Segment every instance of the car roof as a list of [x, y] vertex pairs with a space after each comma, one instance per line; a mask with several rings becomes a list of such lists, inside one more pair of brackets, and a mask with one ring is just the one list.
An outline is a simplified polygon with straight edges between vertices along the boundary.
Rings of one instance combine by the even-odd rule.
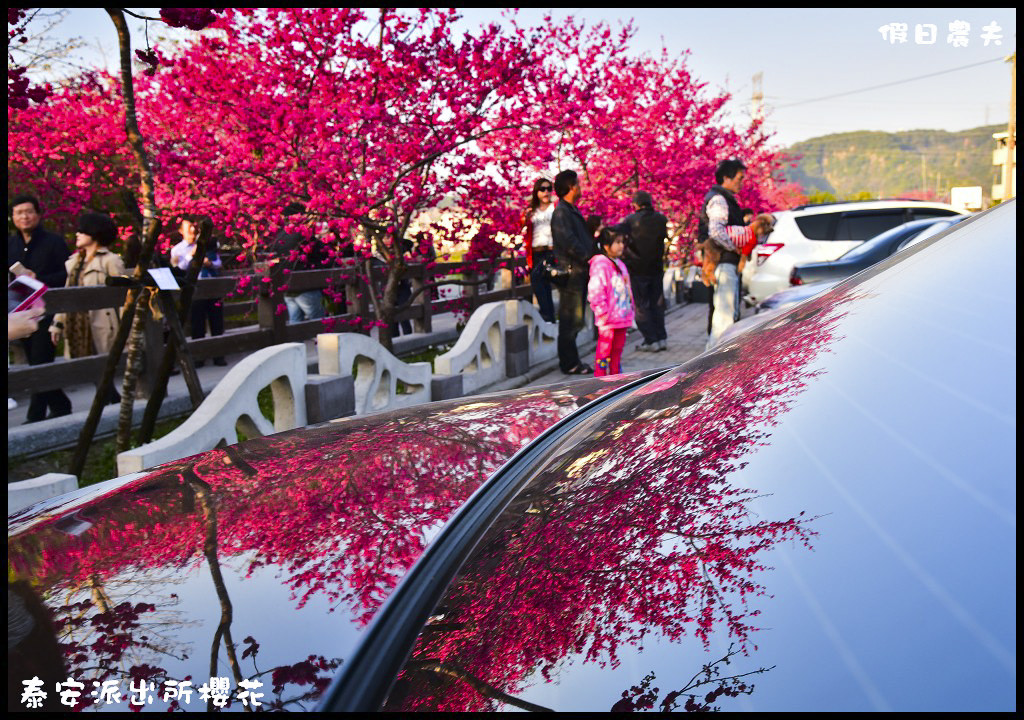
[[855, 251], [863, 252], [875, 245], [884, 244], [896, 237], [904, 237], [910, 234], [919, 232], [938, 223], [948, 223], [950, 218], [945, 216], [937, 216], [910, 221], [884, 231], [868, 239], [842, 256], [838, 260]]
[[378, 681], [349, 666], [351, 681], [380, 683], [384, 710], [448, 711], [510, 709], [595, 711], [653, 709], [842, 710], [1015, 709], [1015, 303], [1012, 282], [987, 288], [984, 309], [966, 302], [951, 319], [948, 292], [962, 278], [964, 250], [993, 257], [1014, 256], [1016, 207], [1012, 201], [879, 264], [628, 394], [608, 400], [601, 412], [563, 434], [561, 443], [531, 461], [524, 483], [457, 570], [412, 647], [393, 648], [399, 676]]
[[825, 214], [864, 210], [904, 208], [930, 208], [947, 210], [957, 213], [961, 212], [953, 206], [945, 203], [927, 201], [905, 200], [874, 200], [870, 201], [848, 202], [803, 206], [778, 212], [801, 216], [806, 215]]

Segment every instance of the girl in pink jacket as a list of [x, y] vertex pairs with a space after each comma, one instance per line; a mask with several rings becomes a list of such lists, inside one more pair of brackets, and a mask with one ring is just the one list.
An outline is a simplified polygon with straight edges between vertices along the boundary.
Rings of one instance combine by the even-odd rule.
[[615, 375], [621, 372], [621, 358], [628, 329], [632, 326], [634, 318], [633, 298], [628, 271], [621, 258], [626, 247], [622, 236], [606, 229], [601, 231], [598, 242], [601, 253], [592, 257], [589, 264], [590, 276], [588, 287], [588, 298], [594, 313], [598, 332], [598, 341], [596, 351], [595, 376]]

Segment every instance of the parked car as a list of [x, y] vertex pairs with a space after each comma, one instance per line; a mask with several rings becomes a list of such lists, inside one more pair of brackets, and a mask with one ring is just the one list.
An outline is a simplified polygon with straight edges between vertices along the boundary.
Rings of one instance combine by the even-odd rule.
[[127, 709], [131, 701], [153, 710], [260, 709], [346, 711], [570, 710], [1007, 711], [1016, 709], [1015, 301], [1012, 282], [987, 286], [990, 311], [949, 314], [947, 289], [961, 281], [965, 254], [1013, 258], [1016, 244], [1015, 200], [896, 255], [714, 350], [671, 370], [469, 398], [292, 431], [176, 461], [141, 477], [112, 481], [42, 503], [9, 518], [9, 707]]
[[907, 245], [919, 235], [928, 231], [927, 237], [943, 231], [963, 220], [968, 216], [961, 215], [942, 218], [938, 217], [908, 222], [886, 231], [862, 243], [834, 261], [794, 265], [790, 275], [790, 285], [795, 286], [807, 283], [818, 283], [846, 278], [892, 255]]
[[805, 206], [775, 213], [776, 223], [774, 232], [754, 250], [751, 260], [744, 269], [742, 281], [748, 304], [753, 305], [775, 292], [787, 288], [793, 265], [835, 260], [864, 241], [906, 222], [933, 217], [944, 217], [959, 214], [955, 208], [947, 204], [904, 200], [881, 200], [876, 201]]

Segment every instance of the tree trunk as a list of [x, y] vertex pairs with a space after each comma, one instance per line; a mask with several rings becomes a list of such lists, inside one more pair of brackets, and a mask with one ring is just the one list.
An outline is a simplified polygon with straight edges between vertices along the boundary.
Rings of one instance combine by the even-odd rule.
[[144, 330], [151, 313], [152, 291], [146, 287], [140, 296], [127, 346], [127, 356], [122, 393], [116, 443], [116, 453], [123, 452], [131, 448], [131, 429], [134, 399], [138, 379], [142, 366], [142, 351], [144, 343]]
[[398, 289], [399, 283], [405, 272], [405, 264], [399, 260], [398, 262], [393, 261], [387, 268], [387, 274], [384, 287], [376, 299], [376, 315], [381, 325], [378, 329], [378, 341], [388, 352], [393, 352], [393, 343], [392, 326], [395, 321]]
[[[125, 120], [126, 134], [139, 168], [143, 223], [143, 245], [134, 275], [138, 282], [146, 276], [160, 230], [157, 220], [153, 177], [143, 138], [137, 123], [132, 75], [130, 35], [121, 8], [105, 8], [118, 33], [122, 94], [125, 107]], [[117, 339], [110, 352], [103, 380], [98, 388], [86, 422], [82, 429], [69, 472], [80, 477], [84, 469], [88, 454], [128, 333], [128, 327], [135, 328], [135, 314], [141, 288], [135, 287], [128, 291]], [[134, 398], [134, 385], [128, 393], [127, 378], [122, 393], [122, 410], [120, 423], [124, 418], [124, 403]], [[129, 411], [127, 428], [118, 430], [119, 435], [130, 432], [131, 413]]]
[[[167, 392], [167, 387], [174, 361], [177, 360], [188, 386], [194, 411], [203, 400], [202, 390], [197, 378], [194, 363], [185, 343], [178, 341], [178, 352], [165, 352], [161, 360], [154, 387], [146, 406], [138, 436], [139, 445], [151, 442], [159, 410]], [[166, 307], [161, 306], [161, 311], [168, 316], [174, 311], [177, 315], [179, 328], [183, 325], [189, 316], [196, 282], [202, 267], [202, 263], [212, 231], [212, 223], [205, 219], [201, 224], [193, 258], [187, 272], [180, 296], [178, 307], [174, 309], [168, 302]]]

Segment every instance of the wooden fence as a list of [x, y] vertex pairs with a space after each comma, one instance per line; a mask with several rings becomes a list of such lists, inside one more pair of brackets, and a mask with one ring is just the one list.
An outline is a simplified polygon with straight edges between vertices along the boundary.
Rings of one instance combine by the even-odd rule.
[[[265, 347], [286, 342], [303, 342], [324, 331], [325, 319], [310, 320], [288, 325], [288, 315], [277, 310], [285, 301], [281, 289], [286, 277], [274, 271], [257, 277], [258, 299], [224, 303], [225, 318], [256, 313], [257, 324], [229, 331], [220, 336], [188, 340], [191, 357], [198, 360], [239, 353], [250, 353]], [[376, 318], [366, 280], [353, 267], [294, 272], [287, 275], [288, 293], [327, 288], [344, 292], [347, 313], [327, 317], [337, 323], [332, 328], [340, 332], [351, 331]], [[99, 382], [107, 361], [106, 354], [34, 366], [11, 366], [8, 371], [9, 392], [34, 392]], [[127, 289], [122, 287], [53, 288], [46, 293], [47, 311], [51, 313], [123, 307]], [[414, 291], [435, 281], [444, 288], [446, 279], [476, 281], [486, 278], [513, 262], [517, 268], [524, 268], [525, 260], [476, 263], [473, 275], [465, 275], [465, 266], [458, 263], [437, 263], [429, 267], [423, 264], [410, 265], [405, 276], [410, 282]], [[416, 333], [432, 333], [432, 317], [450, 310], [451, 299], [435, 299], [428, 288], [419, 294], [410, 306], [397, 315], [396, 322], [411, 321]], [[470, 312], [486, 302], [531, 296], [529, 284], [517, 284], [514, 271], [509, 288], [488, 292], [483, 285], [447, 285], [459, 289], [465, 308]], [[166, 351], [163, 322], [150, 319], [145, 329], [146, 356], [140, 384], [143, 395], [148, 395], [153, 386], [160, 356]], [[225, 298], [237, 287], [238, 277], [198, 279], [193, 299]], [[376, 288], [382, 287], [387, 268], [373, 269], [373, 281]]]

